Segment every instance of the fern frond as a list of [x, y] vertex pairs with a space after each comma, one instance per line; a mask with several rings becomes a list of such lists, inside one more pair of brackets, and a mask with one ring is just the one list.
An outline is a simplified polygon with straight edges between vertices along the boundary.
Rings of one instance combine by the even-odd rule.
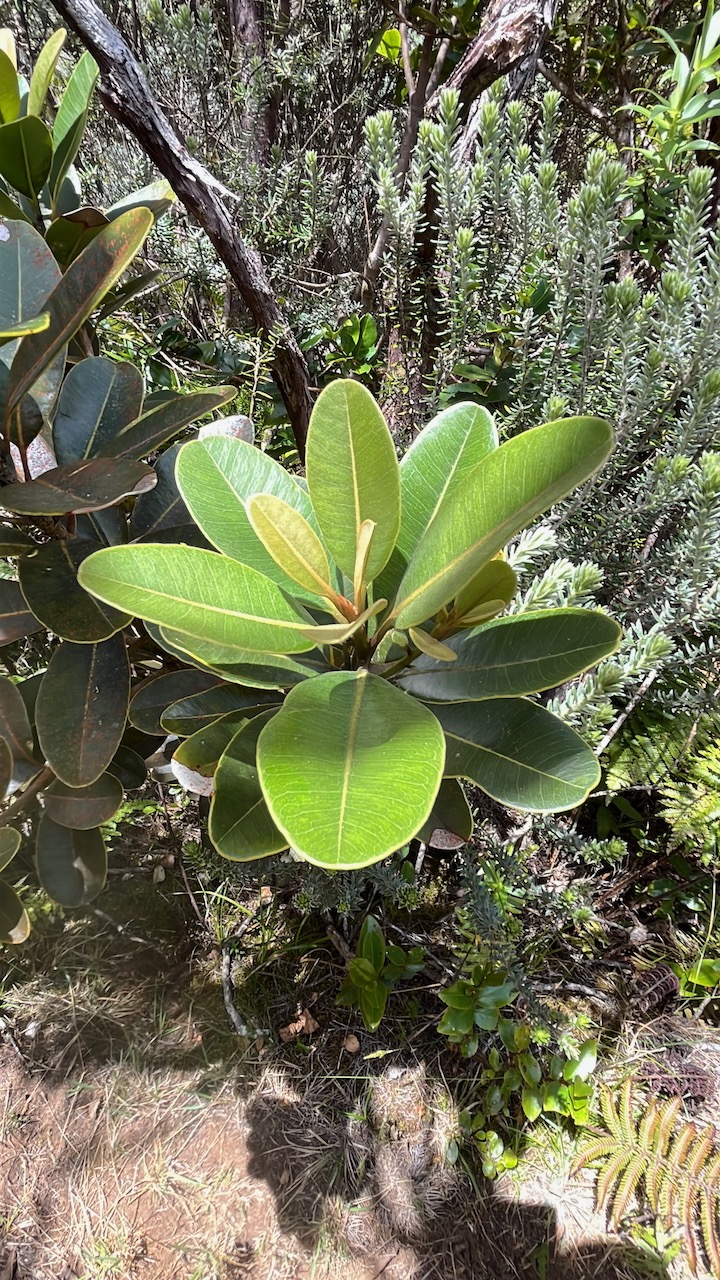
[[632, 1080], [628, 1079], [623, 1086], [620, 1101], [620, 1112], [621, 1134], [624, 1141], [634, 1143], [636, 1139], [636, 1129], [634, 1119], [634, 1100], [632, 1084]]
[[625, 1167], [633, 1158], [633, 1150], [623, 1146], [608, 1162], [599, 1174], [596, 1191], [598, 1209], [603, 1208], [608, 1198], [613, 1185]]
[[681, 1129], [674, 1139], [669, 1151], [659, 1197], [659, 1212], [667, 1229], [671, 1226], [676, 1195], [679, 1189], [679, 1184], [684, 1164], [697, 1136], [695, 1124], [689, 1123]]
[[597, 1137], [586, 1139], [571, 1167], [571, 1176], [575, 1176], [579, 1172], [595, 1161], [610, 1155], [617, 1150], [617, 1140], [611, 1136]]
[[[608, 1129], [618, 1140], [623, 1140], [623, 1130], [621, 1121], [615, 1104], [615, 1100], [611, 1091], [603, 1089], [601, 1093], [601, 1109], [603, 1118]], [[623, 1088], [630, 1088], [629, 1084]]]
[[625, 1215], [628, 1206], [636, 1192], [645, 1172], [647, 1160], [647, 1151], [638, 1151], [630, 1160], [614, 1195], [611, 1217], [612, 1226], [616, 1229]]
[[681, 1175], [681, 1184], [678, 1215], [684, 1228], [689, 1268], [694, 1275], [697, 1269], [697, 1254], [694, 1231], [694, 1222], [695, 1210], [700, 1190], [698, 1180], [713, 1148], [715, 1130], [711, 1125], [696, 1137], [688, 1153]]
[[699, 1209], [701, 1230], [704, 1247], [714, 1275], [720, 1275], [720, 1238], [718, 1234], [717, 1217], [717, 1193], [709, 1185], [705, 1185], [700, 1189], [699, 1198]]
[[659, 1116], [653, 1137], [651, 1152], [645, 1182], [646, 1195], [653, 1211], [656, 1215], [659, 1210], [659, 1200], [661, 1183], [664, 1171], [664, 1163], [671, 1138], [681, 1106], [681, 1098], [675, 1097], [666, 1101], [659, 1109]]

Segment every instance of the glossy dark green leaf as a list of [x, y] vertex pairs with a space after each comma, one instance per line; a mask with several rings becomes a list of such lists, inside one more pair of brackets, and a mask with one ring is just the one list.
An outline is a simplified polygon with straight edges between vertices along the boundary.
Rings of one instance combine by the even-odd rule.
[[578, 734], [542, 706], [521, 698], [499, 698], [483, 702], [433, 703], [433, 709], [445, 732], [447, 743], [446, 776], [468, 779], [501, 803], [524, 811], [551, 812], [574, 808], [585, 800], [600, 779], [600, 769], [594, 754]]
[[4, 797], [10, 784], [13, 774], [13, 758], [11, 750], [4, 738], [0, 737], [0, 800]]
[[29, 551], [35, 550], [38, 544], [20, 529], [9, 526], [0, 526], [0, 557], [13, 557], [22, 555]]
[[209, 826], [210, 839], [220, 854], [234, 861], [249, 861], [275, 853], [287, 847], [287, 839], [278, 829], [268, 810], [259, 781], [256, 764], [256, 750], [259, 735], [276, 713], [273, 708], [253, 718], [236, 734], [220, 759], [215, 774], [215, 789], [210, 809]]
[[0, 647], [27, 636], [42, 629], [42, 625], [28, 609], [18, 583], [10, 580], [0, 579]]
[[162, 728], [167, 732], [183, 737], [193, 734], [203, 726], [230, 712], [244, 710], [246, 715], [252, 714], [259, 707], [279, 704], [280, 698], [276, 694], [256, 689], [243, 690], [236, 684], [220, 684], [183, 698], [167, 706], [161, 717]]
[[59, 107], [55, 120], [52, 137], [54, 152], [49, 179], [49, 186], [56, 206], [63, 182], [78, 153], [85, 129], [91, 97], [99, 75], [99, 68], [90, 54], [85, 51], [74, 68]]
[[358, 943], [357, 954], [370, 963], [375, 977], [379, 976], [385, 963], [386, 951], [385, 939], [379, 924], [372, 916], [368, 915], [363, 923]]
[[377, 1030], [384, 1015], [387, 1001], [388, 990], [384, 983], [377, 981], [372, 984], [359, 989], [358, 998], [360, 1009], [366, 1029], [372, 1032]]
[[55, 218], [46, 232], [46, 242], [61, 266], [65, 269], [100, 232], [108, 224], [108, 220], [101, 211], [91, 206], [82, 207]]
[[120, 612], [89, 595], [77, 582], [78, 566], [99, 547], [96, 543], [75, 539], [47, 543], [30, 556], [24, 557], [18, 570], [21, 588], [30, 609], [49, 630], [62, 639], [80, 643], [91, 643], [106, 639], [130, 624], [132, 616]]
[[26, 707], [18, 685], [4, 676], [0, 676], [0, 738], [6, 742], [14, 759], [32, 760], [33, 748], [32, 732]]
[[161, 717], [168, 707], [184, 699], [218, 686], [223, 683], [221, 678], [195, 669], [188, 669], [155, 677], [142, 684], [135, 693], [130, 704], [129, 713], [130, 723], [145, 733], [158, 734], [162, 732]]
[[234, 737], [250, 718], [243, 709], [224, 715], [195, 732], [177, 747], [173, 759], [185, 768], [207, 777], [213, 774], [219, 760]]
[[0, 828], [0, 872], [4, 871], [15, 856], [22, 842], [22, 838], [21, 833], [9, 826]]
[[89, 318], [96, 306], [126, 269], [141, 247], [152, 225], [152, 214], [143, 210], [131, 211], [103, 229], [70, 266], [44, 302], [43, 309], [50, 313], [50, 325], [47, 330], [24, 339], [13, 362], [7, 400], [11, 405], [20, 402], [23, 396], [34, 388], [40, 374], [55, 358]]
[[473, 818], [462, 786], [455, 778], [444, 778], [437, 795], [429, 818], [418, 833], [416, 838], [433, 847], [445, 850], [454, 850], [460, 848], [470, 839], [473, 829]]
[[181, 545], [195, 547], [206, 550], [212, 550], [210, 544], [195, 524], [184, 524], [162, 527], [147, 536], [143, 535], [138, 540], [139, 542], [150, 541], [157, 544], [170, 545]]
[[[3, 329], [35, 319], [45, 311], [45, 301], [61, 279], [60, 268], [39, 233], [29, 223], [10, 221], [0, 226], [0, 315]], [[48, 416], [58, 394], [64, 370], [65, 354], [64, 346], [29, 388], [33, 395], [26, 397], [27, 405], [23, 405], [23, 423], [11, 422], [12, 442], [28, 444], [42, 425], [43, 415]], [[0, 410], [4, 412], [10, 368], [19, 348], [19, 339], [3, 345], [0, 349]], [[37, 336], [47, 333], [47, 325]]]
[[108, 765], [107, 771], [118, 779], [124, 789], [129, 790], [134, 790], [143, 786], [147, 778], [147, 771], [144, 760], [138, 753], [127, 746], [121, 745]]
[[95, 458], [49, 470], [37, 479], [26, 483], [9, 486], [2, 492], [2, 502], [6, 509], [20, 514], [35, 515], [61, 515], [71, 512], [89, 512], [113, 505], [125, 497], [142, 493], [153, 487], [156, 482], [155, 472], [144, 464], [123, 459], [105, 459]]
[[48, 763], [63, 782], [72, 787], [86, 786], [95, 781], [106, 769], [118, 749], [125, 728], [129, 696], [130, 676], [127, 652], [122, 636], [118, 635], [94, 645], [79, 645], [63, 642], [53, 654], [41, 685], [36, 704], [36, 727], [41, 747]]
[[175, 463], [182, 445], [178, 443], [164, 452], [155, 464], [157, 483], [153, 489], [138, 498], [134, 506], [130, 528], [131, 537], [150, 539], [161, 529], [175, 527], [191, 523], [191, 517], [179, 491], [175, 478]]
[[573, 678], [616, 650], [623, 634], [616, 622], [600, 611], [569, 608], [524, 613], [487, 623], [473, 632], [457, 636], [446, 642], [457, 655], [456, 661], [446, 664], [422, 655], [397, 680], [401, 687], [427, 701], [461, 702], [500, 697], [515, 697], [555, 687]]
[[44, 811], [58, 824], [64, 827], [80, 830], [89, 830], [109, 820], [121, 805], [124, 791], [119, 780], [107, 771], [91, 785], [81, 788], [72, 788], [56, 779], [44, 792]]
[[0, 126], [0, 173], [14, 190], [33, 200], [44, 186], [50, 172], [53, 155], [51, 134], [44, 123], [35, 116], [25, 116]]
[[103, 357], [91, 357], [74, 366], [66, 377], [61, 390], [53, 423], [53, 442], [58, 464], [70, 463], [95, 456], [105, 443], [109, 442], [141, 412], [144, 387], [142, 376], [132, 364], [110, 361]]
[[45, 812], [37, 825], [36, 854], [38, 875], [43, 888], [53, 900], [68, 908], [79, 907], [93, 900], [104, 888], [107, 875], [107, 854], [101, 831], [97, 828], [89, 830], [71, 830], [57, 823]]
[[230, 385], [199, 390], [178, 396], [154, 406], [146, 407], [146, 411], [111, 441], [106, 441], [98, 451], [99, 455], [138, 459], [159, 448], [183, 429], [204, 415], [221, 407], [234, 399], [237, 393]]
[[26, 940], [30, 932], [30, 923], [26, 912], [19, 898], [13, 889], [0, 879], [0, 943], [9, 944], [20, 944]]

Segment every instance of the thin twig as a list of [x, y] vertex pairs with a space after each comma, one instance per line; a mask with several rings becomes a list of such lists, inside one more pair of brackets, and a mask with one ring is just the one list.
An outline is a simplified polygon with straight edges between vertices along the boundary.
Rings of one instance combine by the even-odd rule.
[[658, 676], [658, 670], [653, 670], [645, 678], [630, 701], [611, 726], [595, 750], [595, 754], [600, 757], [638, 705], [650, 688]]
[[541, 60], [538, 60], [537, 69], [550, 84], [570, 102], [595, 122], [604, 128], [612, 138], [617, 138], [618, 131], [613, 121], [603, 110], [579, 93], [564, 81]]
[[222, 945], [221, 974], [224, 1004], [230, 1020], [237, 1034], [246, 1038], [250, 1035], [249, 1029], [240, 1017], [233, 1002], [234, 986], [231, 973], [232, 959], [230, 951], [226, 943]]
[[20, 796], [0, 815], [0, 828], [11, 824], [17, 815], [27, 807], [28, 802], [32, 799], [54, 779], [56, 773], [50, 768], [45, 766], [28, 785]]

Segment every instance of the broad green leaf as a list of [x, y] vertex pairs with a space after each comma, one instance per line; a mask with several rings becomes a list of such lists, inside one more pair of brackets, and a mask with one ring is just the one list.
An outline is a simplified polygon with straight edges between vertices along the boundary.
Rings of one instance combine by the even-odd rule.
[[14, 190], [26, 197], [34, 200], [45, 184], [49, 174], [53, 156], [51, 135], [45, 124], [35, 116], [25, 116], [0, 126], [0, 173]]
[[45, 811], [55, 823], [64, 827], [79, 830], [88, 830], [98, 827], [113, 816], [122, 802], [123, 789], [119, 780], [107, 771], [93, 783], [85, 787], [73, 788], [56, 779], [43, 793]]
[[478, 703], [434, 704], [433, 710], [445, 731], [447, 746], [446, 776], [468, 779], [501, 803], [520, 810], [534, 812], [552, 812], [574, 808], [585, 800], [600, 778], [600, 769], [594, 754], [579, 735], [543, 707], [520, 698], [499, 699]]
[[41, 624], [28, 609], [18, 583], [10, 580], [0, 579], [0, 647], [27, 636], [41, 629]]
[[215, 775], [215, 788], [211, 804], [208, 830], [211, 841], [221, 855], [234, 861], [249, 861], [267, 856], [285, 849], [288, 842], [271, 817], [258, 778], [256, 759], [258, 737], [276, 714], [276, 709], [269, 709], [247, 722], [232, 739], [219, 761]]
[[125, 729], [130, 683], [128, 658], [123, 638], [118, 635], [95, 645], [80, 645], [64, 642], [53, 653], [41, 684], [36, 703], [36, 728], [41, 748], [49, 765], [63, 782], [72, 787], [86, 786], [98, 779], [112, 760], [119, 746]]
[[99, 829], [83, 830], [71, 830], [56, 823], [46, 811], [38, 823], [36, 839], [36, 857], [38, 876], [43, 887], [52, 899], [69, 908], [79, 907], [93, 900], [103, 889], [107, 874], [107, 855], [102, 834]]
[[124, 497], [143, 493], [156, 484], [156, 473], [144, 464], [123, 459], [104, 459], [96, 458], [51, 469], [35, 480], [6, 487], [0, 495], [0, 502], [6, 509], [20, 514], [48, 516], [96, 511], [115, 504]]
[[542, 1097], [537, 1087], [530, 1085], [524, 1085], [522, 1089], [521, 1098], [521, 1103], [523, 1111], [526, 1117], [530, 1122], [534, 1122], [539, 1116], [543, 1109]]
[[11, 220], [18, 220], [31, 225], [31, 219], [5, 191], [0, 188], [0, 218]]
[[143, 786], [147, 778], [147, 770], [143, 758], [127, 746], [121, 745], [108, 765], [107, 771], [117, 778], [124, 789], [131, 790], [138, 789]]
[[156, 220], [176, 202], [176, 194], [168, 181], [161, 179], [123, 197], [111, 205], [105, 212], [108, 220], [112, 221], [129, 209], [140, 208], [148, 208]]
[[300, 684], [290, 691], [282, 708], [261, 733], [258, 745], [258, 767], [263, 791], [274, 819], [292, 847], [309, 860], [330, 870], [358, 868], [380, 860], [408, 842], [428, 817], [443, 773], [445, 751], [442, 732], [432, 713], [381, 679], [360, 671], [328, 674]]
[[335, 561], [351, 581], [354, 573], [360, 526], [368, 519], [376, 524], [368, 566], [368, 577], [373, 580], [387, 562], [396, 543], [400, 522], [400, 489], [399, 470], [393, 441], [382, 413], [369, 391], [356, 381], [340, 379], [324, 387], [312, 411], [308, 433], [306, 458], [308, 488], [321, 533]]
[[55, 71], [58, 58], [64, 44], [67, 33], [64, 29], [60, 28], [50, 37], [41, 50], [38, 56], [32, 73], [27, 103], [27, 114], [40, 116], [42, 112]]
[[45, 235], [46, 242], [61, 266], [65, 268], [95, 239], [102, 229], [108, 225], [108, 221], [102, 212], [91, 206], [85, 206], [72, 211], [68, 214], [55, 217]]
[[262, 706], [278, 705], [280, 701], [278, 694], [251, 689], [243, 690], [232, 684], [220, 684], [180, 699], [167, 706], [161, 717], [162, 728], [168, 733], [185, 737], [193, 734], [204, 726], [231, 712], [242, 711], [245, 718], [252, 718]]
[[320, 539], [301, 513], [273, 493], [253, 494], [247, 501], [246, 512], [255, 533], [280, 569], [293, 581], [315, 595], [323, 597], [335, 594], [330, 583], [331, 575], [329, 563]]
[[36, 549], [38, 544], [20, 529], [7, 525], [1, 525], [0, 530], [0, 557], [16, 557]]
[[451, 663], [444, 663], [423, 655], [398, 677], [398, 683], [409, 692], [427, 701], [461, 702], [494, 698], [515, 697], [556, 687], [586, 670], [617, 649], [622, 635], [619, 625], [600, 611], [573, 608], [524, 613], [496, 620], [474, 631], [451, 638], [447, 643], [457, 658]]
[[188, 547], [140, 544], [103, 549], [85, 561], [79, 572], [80, 584], [103, 600], [162, 627], [183, 632], [213, 644], [238, 645], [247, 651], [297, 653], [309, 650], [314, 643], [303, 635], [309, 623], [273, 582], [247, 566], [210, 552]]
[[0, 800], [4, 797], [10, 785], [13, 774], [13, 756], [9, 746], [4, 738], [0, 737]]
[[191, 517], [181, 496], [175, 478], [175, 468], [177, 457], [182, 446], [179, 442], [163, 453], [155, 464], [157, 483], [154, 488], [139, 497], [135, 502], [131, 519], [130, 532], [132, 538], [152, 539], [161, 530], [191, 523]]
[[247, 714], [245, 710], [237, 710], [226, 714], [199, 729], [178, 746], [172, 759], [186, 768], [209, 778], [214, 773], [218, 762], [232, 740], [243, 726], [254, 717]]
[[386, 954], [385, 940], [381, 928], [373, 916], [367, 915], [361, 930], [357, 948], [359, 956], [369, 962], [372, 967], [374, 976], [379, 976], [384, 966]]
[[[12, 221], [0, 226], [0, 317], [4, 331], [31, 321], [34, 325], [41, 314], [49, 316], [45, 308], [46, 299], [61, 279], [60, 268], [39, 233], [29, 223]], [[41, 427], [44, 416], [48, 416], [57, 396], [62, 380], [65, 362], [64, 346], [32, 385], [32, 397], [27, 397], [20, 423], [10, 422], [11, 434], [14, 443], [27, 445]], [[21, 343], [18, 339], [4, 344], [0, 350], [0, 414], [5, 415], [10, 367], [14, 361]], [[45, 334], [50, 326], [48, 321], [37, 332], [38, 336]]]
[[445, 850], [454, 850], [460, 848], [470, 839], [473, 829], [473, 818], [462, 785], [453, 778], [444, 778], [435, 799], [430, 815], [421, 830], [417, 832], [417, 839], [433, 847]]
[[359, 989], [358, 1000], [364, 1024], [367, 1030], [372, 1032], [376, 1030], [383, 1018], [387, 1001], [388, 989], [384, 983], [377, 981], [372, 984]]
[[400, 585], [394, 612], [398, 627], [414, 626], [430, 617], [455, 596], [504, 545], [508, 540], [596, 471], [608, 457], [613, 443], [610, 425], [597, 418], [568, 418], [525, 431], [488, 455], [462, 478], [419, 542]]
[[132, 620], [131, 615], [117, 611], [84, 591], [77, 581], [77, 572], [80, 564], [99, 547], [94, 542], [74, 539], [46, 543], [32, 555], [24, 557], [19, 568], [20, 586], [30, 609], [48, 629], [60, 638], [78, 643], [92, 643], [108, 638], [129, 625]]
[[510, 604], [517, 590], [517, 579], [514, 571], [504, 559], [496, 557], [483, 566], [461, 590], [456, 597], [454, 603], [455, 614], [460, 618], [468, 614], [474, 614], [489, 605], [494, 608], [497, 601], [501, 601], [504, 607]]
[[50, 319], [49, 313], [43, 313], [30, 319], [8, 325], [4, 323], [0, 331], [0, 346], [11, 340], [23, 337], [29, 334], [41, 332], [48, 328]]
[[17, 69], [17, 56], [15, 39], [13, 33], [10, 28], [0, 28], [0, 50], [9, 58], [13, 68]]
[[273, 494], [299, 512], [313, 528], [317, 527], [310, 499], [292, 476], [267, 454], [242, 440], [220, 436], [215, 436], [183, 445], [176, 466], [176, 479], [191, 515], [211, 543], [226, 555], [259, 571], [299, 598], [315, 601], [315, 593], [307, 595], [281, 570], [255, 534], [245, 510], [245, 502], [256, 493]]
[[26, 707], [18, 686], [5, 676], [0, 676], [0, 739], [6, 742], [15, 760], [22, 759], [33, 761], [33, 743], [32, 732]]
[[16, 120], [20, 112], [20, 106], [21, 102], [18, 78], [16, 68], [12, 60], [4, 50], [0, 49], [0, 123], [9, 123]]
[[[298, 660], [285, 655], [253, 652], [238, 648], [213, 645], [176, 631], [157, 627], [158, 642], [167, 650], [186, 661], [190, 659], [228, 681], [259, 688], [285, 689], [313, 676], [333, 670], [321, 650], [311, 649]], [[153, 624], [145, 623], [149, 631], [155, 630]]]
[[3, 881], [0, 881], [0, 943], [9, 944], [19, 944], [25, 941], [30, 933], [30, 923], [26, 912], [19, 898], [13, 889]]
[[22, 838], [21, 833], [8, 825], [0, 829], [0, 871], [4, 871], [16, 854], [22, 842]]
[[568, 1083], [576, 1080], [585, 1081], [593, 1072], [597, 1064], [598, 1050], [598, 1041], [594, 1037], [583, 1042], [580, 1046], [577, 1058], [566, 1062], [563, 1068], [563, 1079]]
[[221, 685], [220, 678], [211, 674], [196, 670], [183, 670], [154, 677], [144, 682], [133, 695], [129, 708], [128, 717], [131, 724], [144, 733], [154, 735], [162, 733], [161, 717], [167, 708], [182, 699], [189, 698]]
[[102, 230], [69, 267], [42, 305], [51, 314], [50, 326], [46, 331], [24, 339], [13, 361], [7, 399], [11, 406], [19, 402], [26, 393], [32, 389], [39, 376], [84, 324], [103, 297], [124, 272], [143, 244], [152, 226], [152, 215], [143, 209], [129, 212]]
[[91, 97], [99, 76], [99, 68], [90, 54], [85, 51], [73, 70], [55, 119], [52, 138], [54, 153], [49, 179], [49, 185], [52, 197], [56, 205], [63, 181], [78, 153], [85, 129]]
[[183, 395], [175, 396], [157, 405], [146, 405], [144, 413], [134, 421], [129, 423], [117, 436], [101, 445], [97, 451], [99, 456], [108, 456], [138, 459], [159, 448], [183, 429], [207, 413], [220, 408], [236, 396], [236, 389], [227, 385], [211, 388], [206, 388]]
[[472, 403], [461, 402], [440, 412], [417, 436], [400, 462], [401, 497], [401, 521], [395, 550], [376, 588], [376, 593], [393, 598], [408, 563], [422, 536], [464, 477], [498, 445], [497, 431], [488, 410]]
[[112, 441], [141, 412], [144, 386], [142, 376], [132, 364], [112, 361], [103, 357], [90, 357], [73, 366], [62, 384], [53, 423], [53, 443], [58, 463], [63, 464], [88, 459], [99, 454], [104, 444]]

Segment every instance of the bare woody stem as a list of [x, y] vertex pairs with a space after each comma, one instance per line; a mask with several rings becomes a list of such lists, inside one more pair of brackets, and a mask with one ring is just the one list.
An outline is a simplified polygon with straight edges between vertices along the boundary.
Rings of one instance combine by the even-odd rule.
[[31, 800], [54, 780], [56, 773], [49, 767], [44, 767], [31, 781], [22, 793], [0, 816], [0, 828], [11, 824], [17, 816], [25, 810]]

